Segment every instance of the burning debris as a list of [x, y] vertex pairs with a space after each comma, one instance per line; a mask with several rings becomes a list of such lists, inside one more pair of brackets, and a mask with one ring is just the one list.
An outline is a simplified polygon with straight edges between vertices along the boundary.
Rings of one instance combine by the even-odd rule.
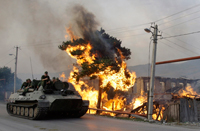
[[[191, 86], [187, 86], [184, 90], [184, 88], [176, 87], [173, 92], [169, 93], [163, 93], [163, 95], [167, 95], [165, 96], [171, 95], [170, 99], [154, 99], [153, 106], [153, 114], [152, 116], [154, 120], [158, 120], [173, 121], [186, 122], [188, 121], [193, 122], [200, 121], [200, 110], [197, 108], [200, 108], [200, 94], [197, 93]], [[144, 98], [140, 96], [138, 99], [139, 100], [137, 103], [137, 97], [135, 100], [136, 102], [133, 104], [139, 103], [137, 107], [133, 107], [132, 113], [147, 114], [148, 103], [146, 102]]]
[[187, 97], [192, 98], [199, 97], [200, 99], [200, 95], [195, 91], [193, 89], [191, 86], [187, 86], [184, 91], [184, 89], [182, 89], [178, 91], [178, 95], [181, 97]]

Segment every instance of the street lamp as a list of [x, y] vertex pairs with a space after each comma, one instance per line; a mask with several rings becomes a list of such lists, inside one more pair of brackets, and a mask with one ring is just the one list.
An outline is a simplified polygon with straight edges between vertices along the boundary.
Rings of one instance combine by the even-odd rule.
[[153, 36], [153, 41], [154, 45], [153, 46], [152, 59], [151, 70], [150, 85], [149, 93], [148, 98], [148, 120], [151, 121], [152, 121], [153, 109], [153, 100], [154, 84], [155, 74], [155, 70], [156, 54], [157, 42], [157, 38], [158, 34], [157, 36], [158, 28], [156, 24], [155, 27], [151, 27], [153, 26], [150, 27], [154, 29], [154, 31], [153, 33], [150, 29], [146, 28], [144, 30], [148, 33], [150, 33], [151, 32]]
[[17, 70], [17, 63], [18, 49], [19, 47], [17, 45], [16, 50], [16, 55], [12, 54], [8, 54], [11, 56], [14, 55], [15, 57], [15, 67], [14, 80], [14, 94], [16, 89], [16, 84]]
[[15, 56], [14, 54], [9, 54], [10, 56], [14, 55]]
[[148, 33], [150, 33], [151, 31], [151, 33], [153, 32], [149, 29], [147, 28], [143, 29]]

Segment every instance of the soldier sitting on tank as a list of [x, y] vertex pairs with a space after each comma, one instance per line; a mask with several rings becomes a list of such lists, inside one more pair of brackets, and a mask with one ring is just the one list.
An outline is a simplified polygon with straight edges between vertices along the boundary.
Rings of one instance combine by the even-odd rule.
[[49, 88], [47, 87], [50, 86], [50, 77], [48, 76], [48, 72], [46, 70], [43, 76], [42, 74], [41, 81], [42, 79], [41, 84], [42, 85], [44, 89], [45, 89]]
[[26, 79], [26, 81], [22, 84], [21, 89], [21, 90], [25, 89], [28, 85], [28, 79]]
[[37, 91], [41, 85], [42, 81], [40, 81], [37, 86], [37, 90], [36, 88]]
[[29, 89], [30, 88], [32, 87], [32, 83], [30, 79], [28, 79], [26, 80], [27, 86], [25, 83], [26, 87], [23, 88], [24, 90], [22, 94], [23, 95], [25, 96]]
[[55, 85], [55, 83], [57, 80], [54, 76], [51, 82], [51, 88], [54, 90], [56, 90]]

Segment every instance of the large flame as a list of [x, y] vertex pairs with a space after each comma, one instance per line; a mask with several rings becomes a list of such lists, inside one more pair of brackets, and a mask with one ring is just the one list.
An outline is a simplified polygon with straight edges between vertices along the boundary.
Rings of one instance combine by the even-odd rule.
[[[136, 76], [135, 72], [130, 73], [126, 68], [126, 64], [123, 60], [122, 63], [123, 64], [119, 64], [120, 68], [119, 71], [112, 70], [110, 66], [106, 67], [106, 69], [97, 73], [91, 74], [91, 76], [96, 75], [94, 76], [99, 76], [99, 79], [101, 79], [101, 83], [100, 87], [103, 89], [104, 88], [109, 84], [115, 89], [119, 90], [126, 91], [134, 85]], [[68, 81], [69, 82], [73, 84], [75, 88], [79, 93], [82, 97], [85, 100], [89, 100], [90, 102], [90, 108], [96, 108], [97, 104], [98, 96], [98, 91], [92, 87], [89, 87], [83, 80], [75, 81], [77, 80], [73, 77], [74, 73], [79, 73], [79, 69], [75, 66], [73, 70], [70, 74]], [[79, 66], [85, 62], [89, 63], [90, 64], [94, 63], [95, 58], [95, 54], [94, 53], [91, 57], [90, 52], [92, 48], [92, 47], [90, 43], [85, 43], [87, 44], [68, 45], [67, 49], [66, 47], [66, 52], [73, 58], [77, 60], [77, 63]], [[120, 110], [124, 108], [124, 104], [126, 100], [127, 99], [123, 99], [117, 96], [110, 100], [107, 99], [107, 95], [105, 91], [102, 94], [102, 101], [104, 101], [102, 106], [104, 109], [111, 110]], [[72, 41], [79, 37], [75, 36], [71, 30], [71, 28], [66, 28], [68, 35], [66, 36], [70, 36], [71, 40]], [[78, 50], [84, 50], [84, 52], [80, 55], [73, 55], [73, 51], [74, 52]], [[119, 52], [122, 57], [123, 58], [122, 54], [119, 50]], [[128, 79], [125, 75], [129, 75]], [[99, 66], [104, 66], [100, 64]], [[81, 87], [85, 87], [84, 89]]]

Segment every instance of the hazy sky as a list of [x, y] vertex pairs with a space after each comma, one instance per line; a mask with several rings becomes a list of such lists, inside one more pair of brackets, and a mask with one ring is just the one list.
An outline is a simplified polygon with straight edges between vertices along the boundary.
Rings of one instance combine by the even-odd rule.
[[[0, 62], [0, 67], [5, 66], [11, 67], [14, 72], [14, 56], [9, 56], [9, 54], [15, 54], [15, 45], [20, 47], [18, 58], [18, 73], [31, 73], [30, 57], [31, 59], [34, 74], [43, 73], [46, 69], [50, 72], [57, 72], [64, 71], [71, 68], [74, 61], [64, 52], [58, 49], [58, 45], [65, 41], [65, 27], [68, 27], [73, 17], [71, 10], [74, 5], [79, 4], [89, 11], [93, 13], [100, 25], [99, 29], [102, 27], [106, 32], [122, 41], [122, 46], [124, 46], [131, 49], [132, 54], [131, 59], [127, 62], [129, 66], [144, 64], [148, 64], [149, 52], [149, 45], [151, 34], [145, 33], [143, 28], [148, 28], [151, 26], [151, 22], [157, 21], [158, 27], [164, 37], [180, 34], [198, 31], [200, 30], [200, 6], [192, 7], [199, 4], [200, 4], [200, 0], [121, 0], [0, 0]], [[167, 60], [195, 56], [200, 55], [199, 34], [190, 35], [163, 40], [159, 40], [157, 48], [157, 61]], [[171, 17], [165, 18], [166, 17], [189, 8], [194, 7]]]

